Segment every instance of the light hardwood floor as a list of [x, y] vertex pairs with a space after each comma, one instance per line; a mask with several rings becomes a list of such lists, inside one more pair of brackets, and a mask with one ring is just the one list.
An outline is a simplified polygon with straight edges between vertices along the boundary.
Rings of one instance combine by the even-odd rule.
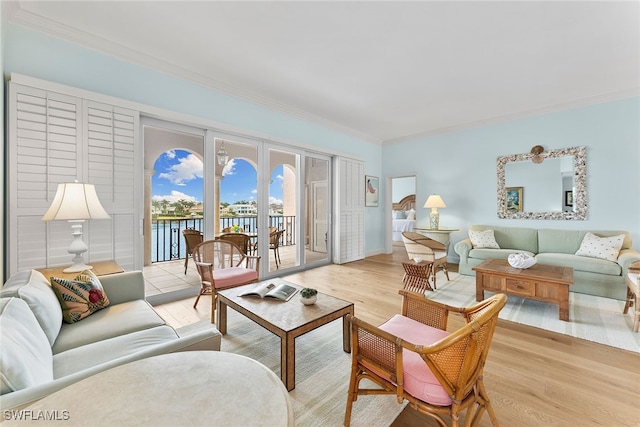
[[[498, 325], [485, 369], [485, 384], [502, 426], [640, 426], [640, 354], [629, 352], [563, 335], [500, 320]], [[396, 292], [401, 286], [402, 268], [400, 262], [407, 256], [402, 247], [394, 246], [394, 254], [375, 256], [343, 265], [331, 265], [287, 276], [287, 280], [354, 302], [356, 316], [374, 324], [379, 324], [400, 310], [401, 297]], [[162, 316], [175, 327], [183, 326], [209, 317], [210, 298], [201, 300], [197, 310], [193, 310], [193, 298], [156, 306]], [[435, 422], [406, 409], [392, 426], [399, 427], [424, 425], [435, 426]], [[462, 319], [455, 316], [450, 321], [450, 330], [462, 325]], [[484, 414], [480, 426], [490, 426], [489, 416]], [[438, 278], [439, 284], [447, 279], [439, 272]]]

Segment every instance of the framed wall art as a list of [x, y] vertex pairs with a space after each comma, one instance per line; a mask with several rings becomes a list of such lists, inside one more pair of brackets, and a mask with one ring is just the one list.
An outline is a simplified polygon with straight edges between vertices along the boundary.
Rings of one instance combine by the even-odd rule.
[[379, 204], [379, 181], [378, 177], [373, 176], [365, 175], [365, 207], [377, 207]]
[[506, 204], [507, 212], [523, 212], [523, 187], [506, 187]]
[[573, 206], [573, 191], [565, 191], [565, 206]]

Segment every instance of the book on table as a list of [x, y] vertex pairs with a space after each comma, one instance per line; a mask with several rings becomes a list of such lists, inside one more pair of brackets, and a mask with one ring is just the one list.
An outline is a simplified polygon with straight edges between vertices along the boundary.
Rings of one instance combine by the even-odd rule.
[[270, 298], [284, 301], [288, 301], [298, 290], [297, 288], [283, 283], [277, 284], [278, 283], [265, 282], [254, 287], [240, 294], [240, 296], [249, 296], [263, 298]]

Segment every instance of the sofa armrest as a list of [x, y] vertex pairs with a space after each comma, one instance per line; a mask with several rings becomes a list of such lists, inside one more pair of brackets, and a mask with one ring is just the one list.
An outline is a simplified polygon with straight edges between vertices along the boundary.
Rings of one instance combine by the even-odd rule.
[[460, 261], [466, 263], [468, 259], [468, 255], [470, 251], [473, 247], [470, 239], [468, 238], [455, 243], [454, 250], [460, 257]]
[[623, 277], [627, 276], [629, 266], [635, 262], [640, 261], [640, 252], [633, 249], [624, 249], [619, 252], [617, 263], [622, 267], [623, 271]]
[[99, 279], [109, 300], [111, 305], [119, 304], [125, 302], [137, 300], [141, 299], [145, 299], [145, 286], [144, 277], [142, 271], [133, 271], [100, 276]]
[[43, 398], [59, 390], [93, 375], [124, 364], [146, 358], [174, 352], [196, 350], [220, 350], [221, 335], [215, 327], [209, 324], [209, 328], [202, 328], [186, 336], [165, 342], [145, 350], [115, 359], [105, 363], [54, 380], [46, 383], [5, 394], [0, 396], [0, 410], [18, 409]]

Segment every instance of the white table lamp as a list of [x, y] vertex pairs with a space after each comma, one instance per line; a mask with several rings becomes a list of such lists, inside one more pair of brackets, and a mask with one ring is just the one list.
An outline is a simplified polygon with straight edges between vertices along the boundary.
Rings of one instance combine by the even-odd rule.
[[446, 205], [440, 195], [432, 194], [428, 198], [424, 205], [425, 208], [431, 208], [430, 219], [430, 228], [436, 230], [439, 228], [439, 214], [437, 210], [439, 208], [446, 208]]
[[84, 264], [83, 255], [88, 249], [87, 245], [82, 241], [82, 229], [84, 221], [88, 219], [104, 219], [109, 218], [109, 214], [103, 208], [97, 196], [94, 185], [89, 184], [76, 183], [64, 183], [58, 184], [57, 192], [49, 209], [42, 218], [43, 221], [62, 220], [66, 220], [71, 223], [72, 231], [74, 238], [67, 251], [71, 254], [75, 254], [72, 260], [72, 265], [62, 271], [66, 273], [75, 272], [80, 272], [88, 269], [92, 269], [92, 266]]

